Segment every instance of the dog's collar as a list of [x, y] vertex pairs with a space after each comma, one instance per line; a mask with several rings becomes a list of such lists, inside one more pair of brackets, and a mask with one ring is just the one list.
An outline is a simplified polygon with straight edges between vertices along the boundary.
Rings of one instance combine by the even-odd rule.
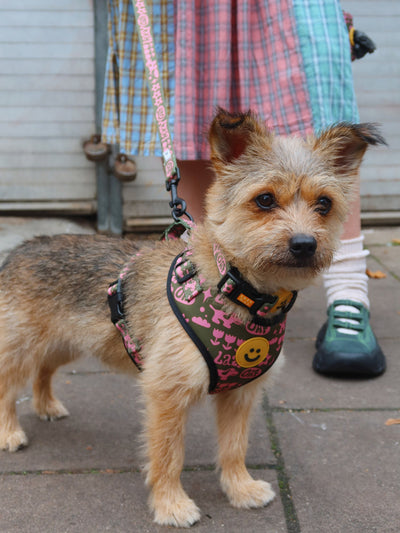
[[284, 315], [292, 308], [297, 296], [297, 291], [288, 291], [284, 289], [280, 289], [274, 294], [259, 293], [251, 284], [244, 280], [238, 269], [229, 264], [218, 244], [213, 244], [213, 253], [221, 279], [217, 286], [220, 293], [224, 295], [233, 302], [248, 309], [256, 320], [264, 320], [268, 314], [279, 312]]

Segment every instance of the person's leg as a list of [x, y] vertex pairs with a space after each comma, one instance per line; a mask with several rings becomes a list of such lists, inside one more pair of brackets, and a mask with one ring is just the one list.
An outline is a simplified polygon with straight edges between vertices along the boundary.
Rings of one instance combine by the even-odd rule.
[[345, 225], [339, 249], [335, 255], [333, 263], [323, 277], [327, 300], [328, 312], [328, 320], [319, 333], [317, 339], [317, 351], [313, 363], [314, 370], [321, 373], [348, 376], [357, 376], [372, 377], [380, 374], [386, 369], [385, 358], [376, 340], [369, 323], [369, 314], [368, 279], [366, 273], [366, 258], [369, 252], [363, 248], [363, 237], [361, 233], [360, 198], [359, 192], [353, 203], [349, 217]]
[[327, 299], [328, 306], [332, 305], [335, 300], [354, 300], [360, 302], [369, 310], [368, 287], [368, 279], [366, 273], [366, 258], [368, 251], [363, 249], [363, 237], [361, 233], [361, 220], [360, 197], [358, 190], [354, 200], [347, 220], [343, 229], [340, 246], [335, 255], [334, 260], [330, 268], [323, 276]]
[[341, 235], [342, 240], [346, 240], [355, 238], [360, 236], [361, 232], [361, 206], [359, 186], [358, 187], [348, 217], [344, 226], [342, 236]]
[[206, 191], [214, 178], [214, 174], [209, 161], [203, 160], [196, 160], [192, 161], [186, 160], [177, 161], [181, 177], [178, 188], [178, 196], [187, 202], [187, 211], [193, 218], [196, 223], [201, 222], [204, 214], [204, 199]]

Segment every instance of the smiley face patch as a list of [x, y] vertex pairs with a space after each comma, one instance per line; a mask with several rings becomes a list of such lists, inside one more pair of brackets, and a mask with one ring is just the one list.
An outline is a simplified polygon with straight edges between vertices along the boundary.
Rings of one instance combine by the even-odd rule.
[[238, 365], [245, 368], [249, 368], [257, 365], [264, 361], [268, 354], [269, 350], [269, 343], [266, 338], [260, 337], [253, 337], [242, 343], [237, 350], [235, 355]]

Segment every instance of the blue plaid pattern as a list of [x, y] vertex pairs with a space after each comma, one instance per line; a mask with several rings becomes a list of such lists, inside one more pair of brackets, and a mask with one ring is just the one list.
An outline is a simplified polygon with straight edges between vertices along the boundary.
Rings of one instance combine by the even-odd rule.
[[[108, 11], [109, 47], [104, 91], [102, 137], [104, 141], [113, 144], [119, 144], [121, 152], [136, 155], [162, 155], [157, 129], [153, 114], [153, 107], [148, 90], [142, 53], [135, 22], [132, 0], [108, 0]], [[151, 5], [151, 22], [158, 60], [161, 71], [161, 78], [169, 114], [169, 123], [172, 130], [174, 119], [175, 54], [174, 3], [163, 0], [152, 0]]]
[[310, 99], [314, 128], [317, 132], [334, 123], [342, 121], [359, 122], [359, 118], [353, 84], [350, 44], [348, 32], [341, 7], [337, 0], [293, 0], [293, 4], [304, 67]]

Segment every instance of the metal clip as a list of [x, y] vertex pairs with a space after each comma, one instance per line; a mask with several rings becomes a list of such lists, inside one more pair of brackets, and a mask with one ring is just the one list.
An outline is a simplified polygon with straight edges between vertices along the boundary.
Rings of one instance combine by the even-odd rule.
[[180, 173], [177, 167], [175, 176], [171, 179], [166, 182], [166, 187], [167, 191], [171, 192], [171, 200], [168, 205], [172, 208], [172, 216], [177, 222], [181, 217], [185, 215], [192, 221], [194, 221], [190, 214], [186, 212], [187, 204], [183, 199], [178, 196], [177, 191], [177, 187], [180, 180]]

